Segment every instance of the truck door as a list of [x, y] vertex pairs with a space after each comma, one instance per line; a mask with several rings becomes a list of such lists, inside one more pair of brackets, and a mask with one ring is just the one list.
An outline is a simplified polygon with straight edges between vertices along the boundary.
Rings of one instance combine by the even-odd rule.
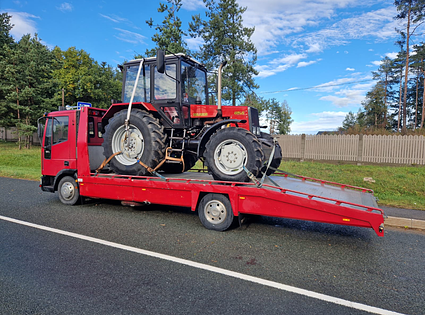
[[42, 174], [47, 175], [56, 176], [62, 169], [76, 169], [76, 152], [75, 129], [75, 111], [68, 112], [59, 112], [47, 118], [42, 149]]

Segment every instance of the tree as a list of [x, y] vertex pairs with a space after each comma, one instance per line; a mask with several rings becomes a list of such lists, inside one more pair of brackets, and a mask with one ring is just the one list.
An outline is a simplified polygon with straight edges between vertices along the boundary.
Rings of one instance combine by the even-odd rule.
[[32, 38], [29, 34], [23, 36], [19, 42], [5, 50], [5, 57], [0, 67], [4, 74], [5, 80], [1, 86], [2, 93], [4, 96], [4, 103], [9, 109], [9, 117], [8, 125], [16, 125], [18, 132], [18, 138], [19, 148], [21, 148], [21, 140], [24, 136], [26, 146], [30, 147], [30, 138], [35, 130], [35, 123], [37, 118], [41, 116], [43, 112], [52, 110], [52, 104], [55, 82], [52, 78], [52, 67], [54, 56], [47, 47], [40, 42], [37, 35]]
[[70, 47], [66, 51], [62, 51], [59, 47], [55, 47], [53, 51], [57, 59], [57, 65], [53, 76], [58, 80], [60, 85], [57, 91], [57, 97], [61, 96], [61, 90], [64, 89], [64, 101], [65, 105], [77, 105], [77, 101], [91, 102], [95, 107], [105, 108], [109, 107], [112, 99], [120, 99], [121, 89], [121, 75], [118, 71], [114, 70], [104, 62], [100, 65], [83, 50], [78, 50], [74, 47]]
[[366, 99], [362, 104], [364, 108], [364, 122], [366, 127], [371, 127], [376, 129], [380, 127], [385, 127], [386, 123], [385, 119], [386, 117], [385, 92], [384, 85], [379, 81], [372, 90], [366, 94]]
[[374, 79], [378, 79], [379, 81], [383, 83], [384, 91], [384, 124], [382, 127], [386, 128], [388, 120], [387, 118], [388, 110], [388, 99], [391, 94], [390, 90], [391, 86], [391, 82], [393, 79], [393, 62], [390, 58], [386, 56], [382, 61], [377, 71], [376, 72], [372, 72], [373, 76]]
[[406, 38], [406, 50], [405, 73], [404, 91], [403, 106], [403, 122], [402, 131], [406, 133], [407, 124], [406, 120], [407, 116], [407, 107], [406, 103], [409, 67], [409, 45], [411, 36], [413, 35], [415, 31], [423, 22], [425, 10], [425, 4], [423, 0], [395, 0], [394, 3], [396, 5], [398, 13], [395, 18], [401, 20], [406, 20], [406, 27], [405, 31], [400, 31], [401, 35]]
[[14, 40], [10, 34], [10, 30], [14, 27], [10, 22], [11, 16], [6, 13], [1, 13], [0, 16], [0, 125], [6, 127], [11, 125], [12, 115], [10, 108], [5, 100], [5, 96], [9, 87], [7, 77], [5, 74], [7, 64], [7, 54], [11, 52], [13, 44], [15, 46]]
[[267, 101], [265, 111], [266, 111], [265, 116], [269, 123], [269, 131], [271, 135], [276, 134], [288, 134], [290, 131], [290, 125], [293, 121], [291, 117], [292, 112], [286, 100], [284, 100], [281, 104], [274, 98]]
[[180, 9], [182, 5], [182, 0], [167, 0], [168, 4], [160, 3], [160, 7], [158, 8], [158, 12], [162, 13], [166, 12], [167, 14], [161, 25], [154, 25], [152, 18], [151, 18], [145, 22], [151, 27], [155, 27], [156, 32], [152, 37], [152, 41], [156, 43], [156, 47], [146, 51], [145, 53], [147, 57], [151, 57], [155, 56], [158, 49], [168, 50], [173, 53], [182, 53], [189, 54], [189, 50], [183, 38], [186, 34], [181, 30], [182, 23], [180, 19], [175, 15]]
[[[422, 44], [414, 46], [416, 54], [411, 57], [415, 60], [414, 61], [412, 66], [416, 69], [418, 79], [416, 85], [418, 89], [422, 88], [422, 105], [416, 108], [415, 121], [415, 127], [423, 128], [425, 115], [425, 87], [424, 89], [425, 83], [425, 65], [424, 61], [425, 57], [425, 46], [422, 42]], [[420, 87], [419, 79], [422, 79], [422, 86]], [[417, 97], [419, 103], [420, 96]]]
[[229, 62], [223, 74], [223, 99], [230, 101], [234, 107], [237, 101], [241, 99], [245, 93], [245, 89], [250, 90], [258, 88], [254, 81], [253, 76], [258, 74], [254, 67], [257, 57], [257, 51], [251, 40], [254, 28], [248, 28], [243, 26], [242, 14], [246, 11], [246, 7], [244, 8], [239, 6], [236, 0], [218, 0], [218, 4], [213, 0], [203, 0], [207, 9], [206, 16], [207, 20], [201, 20], [200, 15], [193, 16], [192, 21], [189, 25], [190, 35], [194, 38], [201, 37], [204, 43], [196, 57], [206, 64], [209, 69], [217, 68], [224, 60]]
[[249, 92], [245, 98], [245, 99], [241, 105], [242, 106], [248, 106], [256, 108], [258, 111], [259, 116], [261, 116], [262, 112], [267, 109], [268, 100], [258, 96], [256, 93], [252, 92], [250, 94]]
[[[11, 35], [10, 34], [10, 30], [15, 26], [10, 23], [11, 16], [6, 13], [1, 13], [0, 16], [0, 47], [2, 47], [5, 45], [11, 45], [14, 41]], [[1, 50], [0, 53], [1, 55]]]

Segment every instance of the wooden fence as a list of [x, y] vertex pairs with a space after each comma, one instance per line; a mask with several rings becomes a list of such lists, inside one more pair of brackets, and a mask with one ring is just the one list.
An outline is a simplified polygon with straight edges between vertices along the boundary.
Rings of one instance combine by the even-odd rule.
[[[10, 128], [0, 127], [0, 140], [9, 141], [18, 141], [18, 136], [17, 131], [15, 127]], [[30, 140], [32, 144], [40, 145], [40, 143], [36, 131], [31, 138], [30, 136]]]
[[316, 160], [343, 161], [361, 163], [400, 164], [410, 165], [414, 164], [421, 165], [425, 165], [425, 136], [398, 136], [354, 135], [286, 135], [276, 136], [282, 148], [283, 158], [305, 160]]

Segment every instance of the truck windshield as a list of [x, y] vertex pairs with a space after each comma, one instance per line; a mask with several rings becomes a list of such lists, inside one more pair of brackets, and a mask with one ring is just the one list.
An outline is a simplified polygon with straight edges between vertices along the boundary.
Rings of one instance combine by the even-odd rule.
[[183, 103], [196, 104], [206, 104], [206, 73], [199, 69], [194, 66], [182, 61], [181, 66], [181, 87], [182, 99]]
[[[142, 69], [139, 79], [133, 102], [146, 102], [150, 103], [150, 65], [144, 65], [144, 70]], [[123, 89], [123, 102], [127, 103], [130, 102], [131, 97], [136, 79], [139, 66], [139, 64], [129, 66], [126, 70], [125, 85]]]

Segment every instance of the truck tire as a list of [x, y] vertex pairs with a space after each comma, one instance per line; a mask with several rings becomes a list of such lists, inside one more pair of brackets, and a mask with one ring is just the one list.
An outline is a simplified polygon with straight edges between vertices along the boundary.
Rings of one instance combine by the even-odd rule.
[[127, 116], [127, 110], [125, 109], [116, 113], [109, 121], [105, 128], [103, 147], [104, 149], [104, 156], [108, 158], [114, 154], [121, 151], [122, 153], [117, 155], [111, 160], [109, 164], [111, 168], [115, 173], [127, 175], [148, 175], [149, 173], [145, 167], [138, 163], [139, 160], [151, 168], [155, 168], [164, 157], [165, 151], [165, 136], [163, 127], [151, 114], [139, 109], [132, 109], [130, 119], [130, 131], [128, 139], [126, 139], [125, 120]]
[[229, 200], [226, 195], [218, 194], [211, 193], [204, 196], [201, 200], [198, 206], [198, 215], [202, 224], [203, 224], [205, 228], [212, 230], [220, 231], [224, 231], [228, 229], [232, 224], [234, 219], [233, 211]]
[[260, 143], [255, 135], [245, 129], [237, 127], [231, 127], [218, 130], [207, 143], [204, 153], [205, 162], [209, 171], [216, 180], [245, 182], [250, 180], [247, 174], [242, 167], [244, 166], [255, 176], [259, 176], [261, 168], [263, 164], [264, 156]]
[[64, 204], [69, 205], [75, 205], [80, 199], [80, 195], [79, 191], [78, 186], [74, 178], [70, 176], [64, 176], [60, 181], [58, 185], [58, 192], [60, 201]]

